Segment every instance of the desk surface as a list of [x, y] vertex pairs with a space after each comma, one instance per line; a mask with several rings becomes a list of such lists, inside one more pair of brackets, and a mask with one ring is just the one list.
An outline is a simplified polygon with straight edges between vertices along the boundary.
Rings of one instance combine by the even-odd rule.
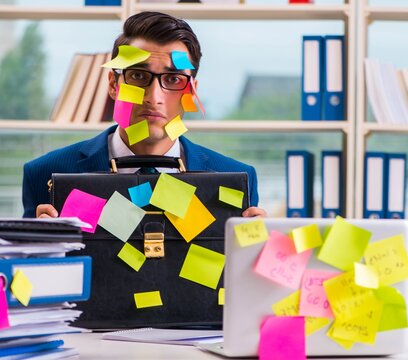
[[[173, 360], [222, 359], [222, 357], [203, 351], [191, 346], [152, 344], [119, 341], [107, 340], [102, 340], [102, 333], [86, 333], [84, 334], [68, 334], [63, 336], [66, 347], [74, 347], [79, 351], [81, 360], [102, 360], [106, 359], [125, 360], [130, 360], [134, 359], [141, 360], [156, 360], [160, 359]], [[408, 354], [395, 357], [395, 359], [404, 360], [408, 360]], [[364, 360], [374, 359], [377, 360], [380, 358], [364, 358]], [[347, 360], [358, 360], [355, 358], [347, 358]], [[324, 360], [323, 357], [318, 360]]]

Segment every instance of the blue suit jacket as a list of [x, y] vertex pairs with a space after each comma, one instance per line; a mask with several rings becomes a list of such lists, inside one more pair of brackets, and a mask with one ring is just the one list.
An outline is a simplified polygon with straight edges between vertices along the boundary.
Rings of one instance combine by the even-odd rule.
[[[24, 217], [35, 217], [36, 207], [40, 204], [45, 204], [50, 203], [47, 183], [53, 173], [79, 173], [101, 171], [110, 172], [109, 163], [108, 140], [108, 135], [115, 131], [116, 126], [112, 126], [94, 138], [77, 143], [71, 145], [51, 152], [25, 164], [24, 166], [23, 193]], [[180, 137], [180, 141], [183, 147], [186, 160], [186, 164], [187, 170], [195, 170], [225, 172], [247, 172], [249, 177], [250, 206], [257, 206], [258, 202], [257, 181], [256, 173], [254, 168], [243, 163], [222, 155], [209, 149], [193, 143], [184, 137]]]

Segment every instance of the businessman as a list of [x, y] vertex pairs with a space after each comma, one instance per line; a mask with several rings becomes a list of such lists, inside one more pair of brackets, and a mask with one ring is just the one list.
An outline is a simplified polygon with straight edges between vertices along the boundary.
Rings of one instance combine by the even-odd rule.
[[[145, 92], [142, 104], [133, 107], [130, 123], [134, 124], [147, 119], [149, 133], [149, 137], [131, 146], [126, 131], [116, 124], [95, 137], [51, 152], [25, 164], [24, 168], [23, 193], [24, 217], [58, 217], [57, 211], [50, 203], [47, 183], [53, 173], [76, 173], [102, 171], [110, 172], [109, 158], [133, 155], [162, 155], [180, 157], [184, 160], [187, 170], [199, 170], [221, 172], [248, 172], [249, 182], [250, 207], [243, 212], [244, 217], [265, 216], [265, 211], [257, 207], [258, 203], [257, 180], [255, 168], [191, 142], [186, 137], [182, 136], [173, 141], [168, 136], [164, 128], [166, 124], [178, 115], [182, 116], [184, 112], [181, 103], [181, 97], [186, 90], [191, 91], [190, 81], [197, 85], [196, 76], [201, 56], [201, 50], [197, 37], [186, 22], [166, 14], [155, 12], [142, 12], [128, 18], [124, 24], [123, 32], [115, 41], [111, 58], [117, 57], [120, 45], [128, 45], [147, 51], [151, 54], [146, 60], [119, 71], [114, 68], [109, 74], [109, 95], [115, 100], [118, 86], [123, 83], [144, 88]], [[177, 70], [173, 63], [170, 55], [172, 51], [186, 52], [195, 70]]]

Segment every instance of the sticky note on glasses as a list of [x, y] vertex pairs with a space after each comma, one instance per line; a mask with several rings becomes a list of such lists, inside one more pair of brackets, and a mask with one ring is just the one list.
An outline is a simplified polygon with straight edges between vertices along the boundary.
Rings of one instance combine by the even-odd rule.
[[134, 296], [135, 303], [137, 308], [144, 308], [148, 307], [161, 306], [163, 305], [160, 293], [160, 291], [150, 291], [152, 292], [147, 292], [135, 293]]
[[191, 63], [188, 57], [187, 52], [181, 51], [172, 51], [171, 54], [173, 64], [177, 70], [184, 70], [188, 69], [192, 70], [196, 68], [191, 64]]
[[129, 142], [129, 145], [132, 145], [141, 141], [149, 137], [149, 129], [148, 125], [147, 120], [143, 120], [126, 128], [125, 130], [127, 134]]
[[26, 276], [21, 269], [18, 269], [14, 275], [13, 280], [10, 286], [12, 292], [19, 302], [25, 306], [28, 306], [31, 296], [33, 290], [33, 286], [30, 281]]
[[115, 58], [108, 62], [102, 65], [102, 67], [117, 69], [124, 69], [128, 67], [144, 61], [150, 57], [151, 53], [147, 51], [128, 45], [121, 45], [118, 49], [118, 54]]
[[233, 206], [241, 209], [242, 207], [244, 194], [242, 191], [222, 186], [219, 186], [219, 200], [223, 202]]
[[145, 91], [144, 89], [139, 87], [123, 83], [121, 85], [120, 83], [119, 93], [117, 97], [117, 100], [123, 101], [136, 104], [142, 104], [143, 102]]
[[170, 139], [173, 141], [183, 134], [187, 132], [188, 130], [182, 121], [181, 117], [178, 115], [173, 119], [165, 126], [165, 130]]
[[181, 99], [182, 106], [184, 111], [187, 112], [197, 112], [198, 110], [194, 102], [194, 99], [193, 94], [186, 93], [184, 93]]

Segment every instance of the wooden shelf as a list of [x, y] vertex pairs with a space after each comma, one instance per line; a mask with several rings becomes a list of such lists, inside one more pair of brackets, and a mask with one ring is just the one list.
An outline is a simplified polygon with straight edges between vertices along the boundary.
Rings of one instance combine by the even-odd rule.
[[365, 13], [369, 18], [370, 20], [395, 21], [408, 21], [408, 7], [396, 7], [374, 6], [367, 6], [365, 9]]
[[363, 130], [365, 135], [368, 135], [374, 132], [383, 133], [389, 133], [402, 134], [406, 135], [408, 132], [408, 124], [406, 125], [389, 124], [369, 123], [365, 123], [363, 126]]

